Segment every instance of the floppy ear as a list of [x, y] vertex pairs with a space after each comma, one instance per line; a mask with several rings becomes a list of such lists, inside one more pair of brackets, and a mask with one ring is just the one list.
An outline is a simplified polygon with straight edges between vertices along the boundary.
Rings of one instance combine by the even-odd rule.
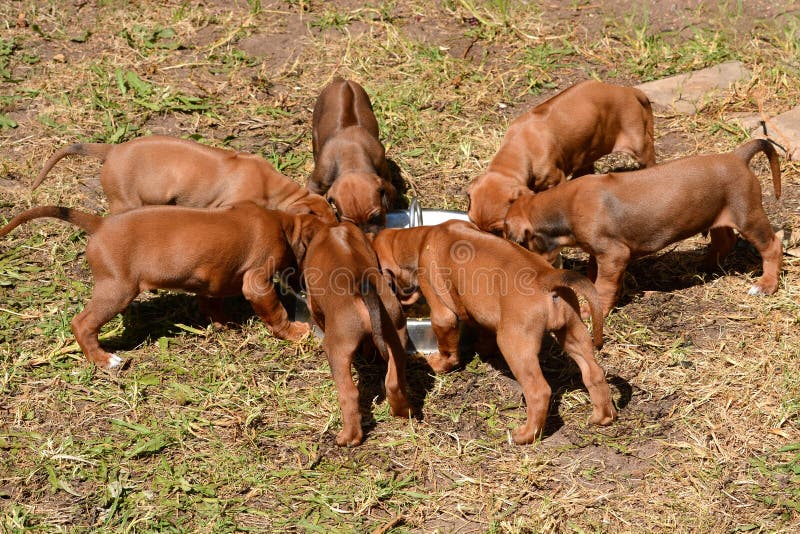
[[301, 267], [304, 261], [307, 248], [313, 238], [326, 224], [319, 220], [316, 216], [307, 214], [292, 216], [292, 226], [289, 238], [289, 242], [298, 264]]
[[510, 204], [516, 201], [520, 198], [529, 194], [531, 195], [535, 194], [530, 190], [523, 187], [516, 187], [511, 191], [510, 198]]
[[[336, 218], [335, 207], [329, 204], [328, 200], [320, 195], [314, 194], [309, 194], [303, 205], [307, 208], [309, 212], [316, 216], [323, 222], [327, 224], [336, 224], [337, 220]], [[286, 210], [290, 213], [297, 213], [297, 212]]]
[[381, 203], [387, 212], [394, 206], [397, 194], [396, 189], [392, 183], [382, 178], [378, 177], [377, 179], [378, 187], [377, 191], [381, 198]]

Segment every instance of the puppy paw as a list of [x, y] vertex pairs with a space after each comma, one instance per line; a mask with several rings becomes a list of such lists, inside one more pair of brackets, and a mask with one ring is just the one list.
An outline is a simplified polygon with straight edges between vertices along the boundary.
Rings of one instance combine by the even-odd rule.
[[121, 366], [124, 360], [115, 354], [111, 353], [108, 357], [108, 362], [106, 367], [109, 369], [113, 369]]
[[413, 416], [413, 411], [411, 407], [407, 403], [398, 403], [394, 405], [390, 405], [390, 410], [391, 414], [395, 417], [402, 418], [409, 418]]
[[760, 281], [750, 287], [748, 294], [753, 296], [760, 295], [770, 295], [776, 292], [778, 288], [778, 284], [777, 281], [773, 283], [765, 282], [760, 280]]
[[589, 320], [591, 317], [591, 312], [590, 308], [586, 302], [580, 304], [580, 311], [581, 319], [584, 320]]
[[518, 445], [528, 444], [534, 442], [541, 434], [543, 429], [532, 425], [526, 424], [526, 425], [518, 427], [512, 431], [512, 440]]
[[458, 363], [457, 356], [452, 355], [450, 356], [444, 356], [439, 352], [435, 352], [424, 356], [428, 364], [436, 374], [441, 374], [449, 371], [456, 367]]
[[590, 423], [601, 426], [607, 426], [617, 419], [617, 413], [613, 405], [611, 404], [600, 409], [595, 409], [589, 421]]
[[285, 339], [292, 341], [299, 341], [310, 333], [310, 325], [306, 323], [302, 322], [291, 322], [286, 334]]
[[352, 430], [344, 429], [338, 433], [335, 439], [336, 444], [339, 446], [357, 446], [362, 442], [363, 438], [363, 434], [360, 429], [358, 430]]
[[124, 360], [115, 354], [102, 351], [98, 353], [87, 355], [87, 359], [98, 367], [109, 370], [120, 368], [124, 362]]

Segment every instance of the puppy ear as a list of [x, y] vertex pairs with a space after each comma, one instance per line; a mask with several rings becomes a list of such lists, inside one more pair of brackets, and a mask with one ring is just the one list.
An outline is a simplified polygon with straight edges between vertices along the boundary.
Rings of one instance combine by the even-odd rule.
[[392, 183], [379, 177], [376, 177], [378, 185], [377, 191], [381, 198], [381, 202], [384, 208], [387, 212], [391, 210], [394, 205], [396, 199], [397, 193], [396, 189]]
[[510, 197], [510, 202], [512, 203], [525, 196], [535, 194], [530, 190], [526, 188], [520, 187], [512, 190]]
[[291, 235], [289, 236], [290, 246], [299, 266], [303, 264], [307, 248], [313, 238], [326, 225], [315, 216], [307, 214], [293, 216]]

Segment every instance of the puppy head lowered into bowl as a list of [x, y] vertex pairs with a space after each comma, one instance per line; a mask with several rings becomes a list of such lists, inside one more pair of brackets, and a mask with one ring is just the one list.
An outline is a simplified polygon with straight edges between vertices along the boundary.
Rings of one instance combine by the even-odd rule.
[[501, 236], [503, 231], [503, 221], [512, 203], [529, 190], [513, 180], [499, 173], [490, 171], [476, 178], [469, 187], [467, 192], [468, 200], [468, 208], [467, 212], [470, 220], [482, 230]]
[[418, 264], [419, 256], [417, 247], [399, 246], [399, 241], [411, 238], [415, 241], [420, 241], [427, 228], [421, 227], [410, 229], [387, 229], [380, 232], [371, 243], [377, 255], [382, 272], [385, 278], [395, 292], [402, 305], [410, 305], [416, 302], [421, 296], [418, 278]]
[[563, 213], [549, 208], [546, 198], [548, 191], [537, 194], [531, 192], [523, 194], [513, 203], [509, 209], [504, 222], [503, 237], [545, 257], [551, 264], [557, 261], [561, 248], [572, 243], [571, 234], [567, 219]]
[[376, 175], [370, 173], [353, 172], [343, 174], [335, 180], [326, 195], [327, 199], [335, 208], [340, 220], [351, 222], [368, 234], [375, 234], [386, 225], [386, 215], [396, 196], [396, 190], [390, 183]]

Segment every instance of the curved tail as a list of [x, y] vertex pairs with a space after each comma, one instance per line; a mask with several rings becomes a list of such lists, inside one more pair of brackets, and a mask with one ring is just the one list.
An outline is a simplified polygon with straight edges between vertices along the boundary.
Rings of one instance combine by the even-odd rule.
[[46, 163], [32, 185], [32, 190], [38, 187], [55, 164], [67, 155], [78, 155], [95, 157], [104, 161], [108, 153], [115, 145], [98, 143], [77, 143], [62, 148], [55, 153]]
[[750, 160], [759, 152], [763, 152], [767, 156], [772, 174], [773, 186], [776, 198], [780, 198], [781, 194], [781, 182], [780, 167], [777, 153], [775, 149], [769, 141], [765, 139], [754, 139], [734, 149], [733, 153], [749, 165]]
[[69, 208], [57, 206], [39, 206], [25, 211], [17, 215], [6, 225], [0, 229], [0, 237], [5, 235], [18, 226], [28, 221], [38, 218], [47, 217], [60, 219], [78, 226], [90, 234], [94, 233], [99, 227], [103, 221], [102, 217], [92, 214]]
[[541, 280], [543, 287], [549, 290], [558, 287], [562, 287], [567, 288], [578, 294], [582, 295], [587, 301], [590, 309], [593, 328], [593, 338], [594, 344], [598, 349], [602, 347], [603, 341], [604, 316], [598, 293], [593, 283], [586, 277], [576, 272], [562, 269], [555, 269], [543, 276]]
[[360, 293], [368, 311], [372, 328], [372, 338], [375, 345], [384, 360], [389, 361], [391, 356], [387, 347], [387, 343], [392, 346], [395, 352], [400, 351], [398, 354], [403, 354], [403, 346], [396, 329], [387, 312], [381, 300], [376, 287], [373, 281], [365, 278], [361, 283]]

